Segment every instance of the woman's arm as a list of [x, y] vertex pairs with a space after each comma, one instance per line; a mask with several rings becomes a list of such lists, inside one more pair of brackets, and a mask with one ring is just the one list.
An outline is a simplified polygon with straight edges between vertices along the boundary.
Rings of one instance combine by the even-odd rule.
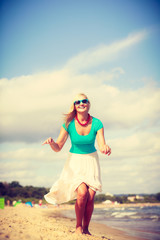
[[96, 137], [99, 149], [102, 153], [107, 154], [109, 156], [111, 153], [111, 148], [106, 144], [104, 134], [104, 128], [102, 128], [97, 131], [97, 135]]
[[62, 148], [66, 141], [68, 137], [68, 133], [62, 126], [60, 132], [60, 133], [56, 142], [51, 138], [51, 137], [44, 141], [45, 142], [41, 145], [49, 144], [51, 147], [55, 152], [59, 152]]

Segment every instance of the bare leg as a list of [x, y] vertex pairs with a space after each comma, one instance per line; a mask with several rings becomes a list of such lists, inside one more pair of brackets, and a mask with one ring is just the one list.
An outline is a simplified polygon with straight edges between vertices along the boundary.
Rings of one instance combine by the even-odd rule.
[[84, 215], [84, 213], [85, 209], [88, 196], [88, 188], [85, 183], [82, 183], [77, 189], [77, 200], [75, 205], [76, 219], [77, 220], [76, 227], [76, 233], [81, 234], [83, 233], [82, 228], [82, 222]]
[[88, 197], [85, 210], [84, 214], [83, 223], [83, 232], [84, 234], [88, 234], [91, 235], [88, 229], [89, 228], [89, 224], [91, 219], [94, 207], [94, 197], [96, 192], [89, 188], [88, 191]]

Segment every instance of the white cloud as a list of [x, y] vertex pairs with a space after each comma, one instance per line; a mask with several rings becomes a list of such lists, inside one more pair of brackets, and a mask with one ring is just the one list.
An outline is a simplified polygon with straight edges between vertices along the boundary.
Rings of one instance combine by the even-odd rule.
[[21, 182], [26, 180], [27, 179], [33, 180], [32, 179], [34, 178], [36, 169], [32, 164], [32, 168], [30, 163], [26, 161], [20, 162], [22, 161], [10, 161], [8, 162], [1, 162], [0, 176], [0, 180], [3, 181], [4, 181], [5, 178], [5, 182], [6, 181], [10, 182], [15, 180], [16, 178], [17, 182], [19, 180]]
[[130, 90], [126, 91], [120, 90], [115, 87], [106, 85], [100, 85], [97, 89], [97, 91], [94, 96], [94, 101], [95, 109], [102, 113], [103, 119], [106, 124], [110, 127], [119, 128], [128, 128], [137, 127], [143, 123], [147, 123], [152, 125], [160, 116], [160, 106], [156, 103], [160, 101], [160, 89], [156, 88], [149, 84], [140, 89], [134, 90]]
[[[64, 67], [58, 71], [46, 72], [28, 76], [21, 76], [16, 78], [0, 80], [1, 97], [0, 104], [0, 116], [1, 142], [7, 142], [3, 146], [7, 147], [8, 142], [12, 142], [13, 146], [18, 141], [28, 143], [16, 148], [1, 149], [1, 179], [11, 181], [17, 179], [23, 184], [50, 186], [60, 170], [67, 156], [69, 145], [69, 141], [61, 153], [56, 154], [46, 146], [41, 146], [42, 141], [51, 136], [56, 139], [59, 133], [62, 122], [62, 114], [67, 112], [73, 97], [79, 92], [84, 92], [89, 96], [91, 103], [91, 114], [101, 119], [104, 125], [106, 132], [110, 132], [111, 140], [109, 142], [112, 148], [112, 155], [106, 161], [106, 156], [100, 155], [102, 167], [102, 175], [104, 184], [104, 191], [116, 193], [118, 188], [120, 193], [130, 190], [130, 183], [132, 182], [133, 190], [140, 192], [145, 188], [145, 192], [158, 189], [156, 185], [159, 174], [158, 165], [159, 147], [160, 137], [158, 133], [158, 129], [156, 125], [160, 118], [160, 89], [152, 84], [148, 83], [141, 88], [126, 90], [122, 90], [112, 84], [112, 81], [117, 80], [125, 74], [126, 69], [123, 69], [120, 64], [108, 70], [98, 71], [91, 74], [87, 72], [83, 73], [78, 72], [105, 62], [118, 56], [123, 51], [141, 41], [148, 35], [145, 31], [130, 36], [109, 46], [100, 46], [95, 49], [90, 49], [69, 60]], [[153, 179], [150, 184], [148, 179]], [[30, 143], [35, 141], [35, 145]]]
[[28, 163], [28, 167], [34, 160], [34, 164], [38, 165], [38, 162], [43, 162], [45, 159], [45, 163], [46, 162], [60, 161], [62, 159], [66, 159], [66, 154], [63, 150], [57, 154], [53, 158], [53, 154], [54, 152], [48, 147], [44, 147], [49, 145], [43, 145], [45, 146], [40, 145], [35, 148], [32, 148], [29, 144], [29, 147], [27, 143], [26, 147], [20, 148], [15, 150], [11, 150], [5, 151], [2, 150], [0, 154], [0, 158], [4, 160], [5, 161], [11, 160], [13, 161], [13, 165], [12, 163], [11, 166], [9, 162], [5, 162], [4, 165], [5, 167], [6, 165], [6, 169], [10, 167], [13, 169], [13, 166], [18, 166], [18, 168], [22, 168], [22, 167], [26, 168]]
[[104, 123], [113, 127], [131, 127], [146, 120], [149, 115], [157, 119], [159, 108], [156, 102], [159, 101], [159, 90], [148, 87], [134, 91], [124, 92], [113, 86], [105, 85], [126, 72], [120, 67], [116, 67], [107, 72], [106, 70], [92, 74], [84, 73], [86, 74], [75, 73], [75, 64], [82, 69], [87, 66], [98, 65], [123, 50], [144, 39], [147, 34], [146, 30], [138, 33], [129, 36], [125, 39], [107, 46], [103, 46], [99, 47], [95, 50], [88, 50], [75, 57], [68, 61], [64, 68], [58, 71], [50, 72], [45, 72], [33, 75], [23, 76], [10, 79], [1, 79], [0, 83], [1, 95], [1, 101], [0, 105], [1, 113], [0, 125], [1, 131], [1, 141], [37, 141], [53, 133], [57, 134], [57, 125], [62, 123], [62, 114], [68, 111], [73, 96], [79, 92], [84, 92], [88, 93], [95, 108], [93, 108], [93, 114], [95, 110], [103, 115]]
[[155, 155], [159, 154], [160, 146], [160, 133], [144, 132], [138, 132], [131, 135], [130, 136], [117, 138], [110, 141], [113, 151], [111, 158], [116, 159], [123, 159], [128, 158], [132, 160], [134, 158], [142, 156], [144, 157], [149, 156], [157, 156]]
[[65, 67], [70, 69], [74, 69], [74, 71], [82, 70], [99, 65], [100, 64], [107, 61], [111, 61], [115, 58], [116, 58], [119, 53], [127, 49], [133, 45], [143, 40], [148, 34], [149, 33], [145, 30], [134, 34], [129, 35], [128, 37], [122, 40], [115, 42], [108, 46], [109, 45], [102, 45], [94, 49], [90, 49], [83, 52], [74, 57], [68, 61]]
[[[15, 180], [20, 182], [22, 185], [26, 185], [43, 186], [48, 187], [52, 185], [53, 183], [59, 176], [65, 161], [67, 157], [67, 151], [63, 151], [57, 154], [52, 151], [49, 146], [40, 146], [33, 149], [26, 144], [26, 147], [20, 148], [16, 150], [10, 151], [2, 151], [0, 155], [1, 160], [0, 177], [0, 181], [6, 181], [10, 182]], [[12, 144], [17, 148], [19, 144]]]
[[132, 157], [132, 152], [131, 155], [126, 158], [124, 157], [123, 159], [117, 158], [116, 161], [111, 158], [105, 161], [101, 161], [101, 166], [103, 185], [103, 189], [112, 193], [148, 193], [155, 193], [159, 191], [160, 184], [159, 183], [160, 173], [159, 160], [159, 156], [157, 159], [157, 157], [153, 155], [147, 156], [142, 156]]
[[[117, 69], [113, 69], [109, 72], [96, 73], [95, 75], [84, 74], [74, 75], [67, 71], [64, 78], [64, 72], [43, 74], [42, 76], [36, 75], [32, 76], [30, 81], [30, 77], [20, 77], [16, 79], [4, 80], [1, 83], [1, 117], [0, 121], [1, 135], [1, 141], [40, 141], [46, 137], [52, 135], [57, 136], [59, 130], [63, 119], [63, 113], [67, 112], [73, 97], [78, 92], [87, 92], [91, 101], [91, 113], [96, 114], [102, 119], [104, 124], [111, 129], [120, 128], [132, 128], [140, 126], [143, 124], [153, 125], [159, 119], [160, 107], [156, 102], [160, 102], [160, 90], [150, 85], [147, 85], [142, 88], [135, 90], [123, 91], [110, 84], [106, 85], [105, 80], [109, 83], [112, 79], [116, 79], [119, 75], [124, 73], [123, 69], [119, 68]], [[59, 82], [61, 78], [61, 84], [55, 84], [55, 78]], [[58, 89], [62, 83], [63, 88]]]
[[[137, 132], [132, 135], [113, 139], [109, 143], [112, 148], [112, 155], [108, 157], [100, 153], [99, 154], [101, 169], [103, 184], [103, 190], [104, 192], [108, 191], [114, 193], [141, 193], [157, 192], [159, 187], [158, 184], [160, 175], [159, 154], [159, 147], [160, 137], [158, 133], [155, 134], [151, 132]], [[2, 150], [1, 157], [2, 160], [1, 165], [1, 180], [5, 179], [9, 181], [15, 180], [15, 176], [18, 181], [25, 185], [25, 184], [50, 187], [57, 178], [62, 170], [65, 161], [66, 161], [69, 148], [69, 142], [66, 147], [58, 154], [52, 151], [49, 146], [37, 146], [35, 149], [27, 145], [22, 148], [6, 152]], [[15, 149], [18, 147], [15, 144]]]

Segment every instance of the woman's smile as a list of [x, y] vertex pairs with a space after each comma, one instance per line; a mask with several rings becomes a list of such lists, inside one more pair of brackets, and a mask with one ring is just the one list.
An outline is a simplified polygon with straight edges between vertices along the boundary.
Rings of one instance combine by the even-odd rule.
[[86, 107], [83, 105], [81, 105], [77, 108], [84, 109]]

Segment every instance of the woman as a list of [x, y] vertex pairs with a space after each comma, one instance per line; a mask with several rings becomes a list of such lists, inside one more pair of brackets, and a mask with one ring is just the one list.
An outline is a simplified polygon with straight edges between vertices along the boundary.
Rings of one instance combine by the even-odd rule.
[[99, 162], [97, 152], [94, 145], [95, 139], [97, 140], [100, 151], [105, 154], [110, 155], [111, 151], [110, 147], [105, 143], [104, 133], [104, 129], [102, 124], [100, 120], [89, 115], [90, 102], [85, 94], [78, 94], [75, 98], [73, 102], [70, 110], [68, 114], [66, 114], [65, 121], [61, 128], [59, 136], [56, 142], [51, 138], [49, 138], [42, 144], [49, 144], [55, 152], [59, 152], [62, 148], [70, 134], [71, 144], [72, 144], [67, 161], [66, 162], [63, 170], [60, 177], [56, 183], [51, 188], [49, 193], [44, 196], [48, 202], [53, 204], [58, 203], [67, 202], [71, 200], [76, 199], [75, 209], [76, 215], [76, 233], [82, 234], [82, 233], [91, 235], [89, 231], [89, 225], [93, 211], [94, 207], [94, 197], [97, 190], [101, 192], [101, 182]]

